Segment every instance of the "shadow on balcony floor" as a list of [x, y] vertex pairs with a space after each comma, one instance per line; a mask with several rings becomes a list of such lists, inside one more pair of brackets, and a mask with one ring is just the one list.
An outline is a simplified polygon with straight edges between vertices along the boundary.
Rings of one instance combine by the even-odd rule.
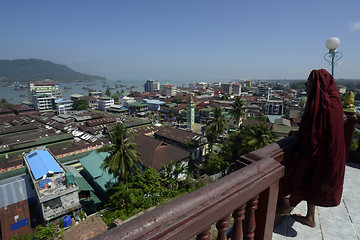
[[[295, 239], [334, 240], [332, 239], [360, 240], [360, 202], [359, 198], [360, 194], [360, 164], [348, 163], [346, 167], [343, 193], [342, 200], [339, 206], [330, 208], [316, 207], [315, 219], [317, 224], [316, 228], [312, 228], [295, 221], [293, 217], [289, 216], [285, 217], [279, 225], [274, 230], [272, 240]], [[306, 213], [306, 202], [303, 201], [291, 212], [295, 214], [298, 213], [305, 215]]]

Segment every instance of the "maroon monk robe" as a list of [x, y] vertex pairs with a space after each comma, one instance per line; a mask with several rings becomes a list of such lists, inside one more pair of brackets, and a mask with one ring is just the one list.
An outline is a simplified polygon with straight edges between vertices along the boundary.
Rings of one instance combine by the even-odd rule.
[[342, 194], [344, 177], [346, 156], [343, 124], [344, 119], [339, 91], [333, 78], [325, 69], [311, 71], [309, 78], [313, 80], [310, 92], [308, 95], [307, 104], [304, 114], [301, 121], [296, 155], [289, 161], [284, 163], [285, 167], [285, 176], [281, 179], [279, 195], [283, 197], [290, 195], [290, 202], [291, 206], [296, 206], [300, 201], [305, 200], [309, 203], [314, 205], [326, 207], [336, 206], [340, 204]]

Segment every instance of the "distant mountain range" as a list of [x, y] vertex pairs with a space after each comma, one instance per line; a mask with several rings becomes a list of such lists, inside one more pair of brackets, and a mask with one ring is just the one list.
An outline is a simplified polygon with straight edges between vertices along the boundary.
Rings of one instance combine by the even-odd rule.
[[105, 80], [106, 78], [97, 76], [89, 75], [77, 72], [68, 67], [64, 65], [54, 63], [49, 61], [37, 59], [19, 59], [17, 60], [0, 60], [0, 81], [11, 81], [9, 82], [17, 81], [21, 82], [28, 81], [37, 81], [41, 80], [50, 79], [56, 81], [86, 81]]

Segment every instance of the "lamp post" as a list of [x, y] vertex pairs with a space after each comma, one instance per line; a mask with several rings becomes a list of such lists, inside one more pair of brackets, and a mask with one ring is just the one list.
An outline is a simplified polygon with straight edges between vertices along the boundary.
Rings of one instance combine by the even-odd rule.
[[336, 49], [340, 44], [340, 39], [336, 37], [330, 37], [326, 42], [326, 46], [329, 50], [329, 52], [324, 55], [324, 59], [328, 62], [329, 62], [332, 67], [332, 75], [334, 78], [334, 67], [341, 58], [342, 57], [342, 53], [337, 51], [337, 49]]

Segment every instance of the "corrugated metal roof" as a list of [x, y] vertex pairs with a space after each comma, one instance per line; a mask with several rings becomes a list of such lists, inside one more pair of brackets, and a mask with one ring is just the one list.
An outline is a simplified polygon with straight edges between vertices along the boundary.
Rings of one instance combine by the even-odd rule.
[[32, 172], [35, 179], [36, 180], [40, 179], [42, 176], [46, 175], [51, 171], [54, 173], [59, 173], [63, 172], [63, 171], [55, 160], [47, 150], [36, 150], [32, 152], [29, 152], [31, 153], [25, 155], [25, 157], [29, 165], [31, 172]]
[[116, 181], [113, 176], [114, 175], [110, 175], [107, 171], [103, 171], [100, 166], [103, 162], [105, 158], [110, 154], [108, 153], [103, 152], [99, 152], [95, 151], [93, 151], [87, 156], [83, 158], [79, 159], [79, 161], [87, 171], [92, 177], [97, 184], [105, 191], [107, 189], [105, 185], [109, 182], [115, 183]]
[[33, 190], [31, 189], [27, 175], [21, 175], [23, 176], [19, 176], [2, 180], [0, 182], [0, 208], [34, 197], [35, 196]]

